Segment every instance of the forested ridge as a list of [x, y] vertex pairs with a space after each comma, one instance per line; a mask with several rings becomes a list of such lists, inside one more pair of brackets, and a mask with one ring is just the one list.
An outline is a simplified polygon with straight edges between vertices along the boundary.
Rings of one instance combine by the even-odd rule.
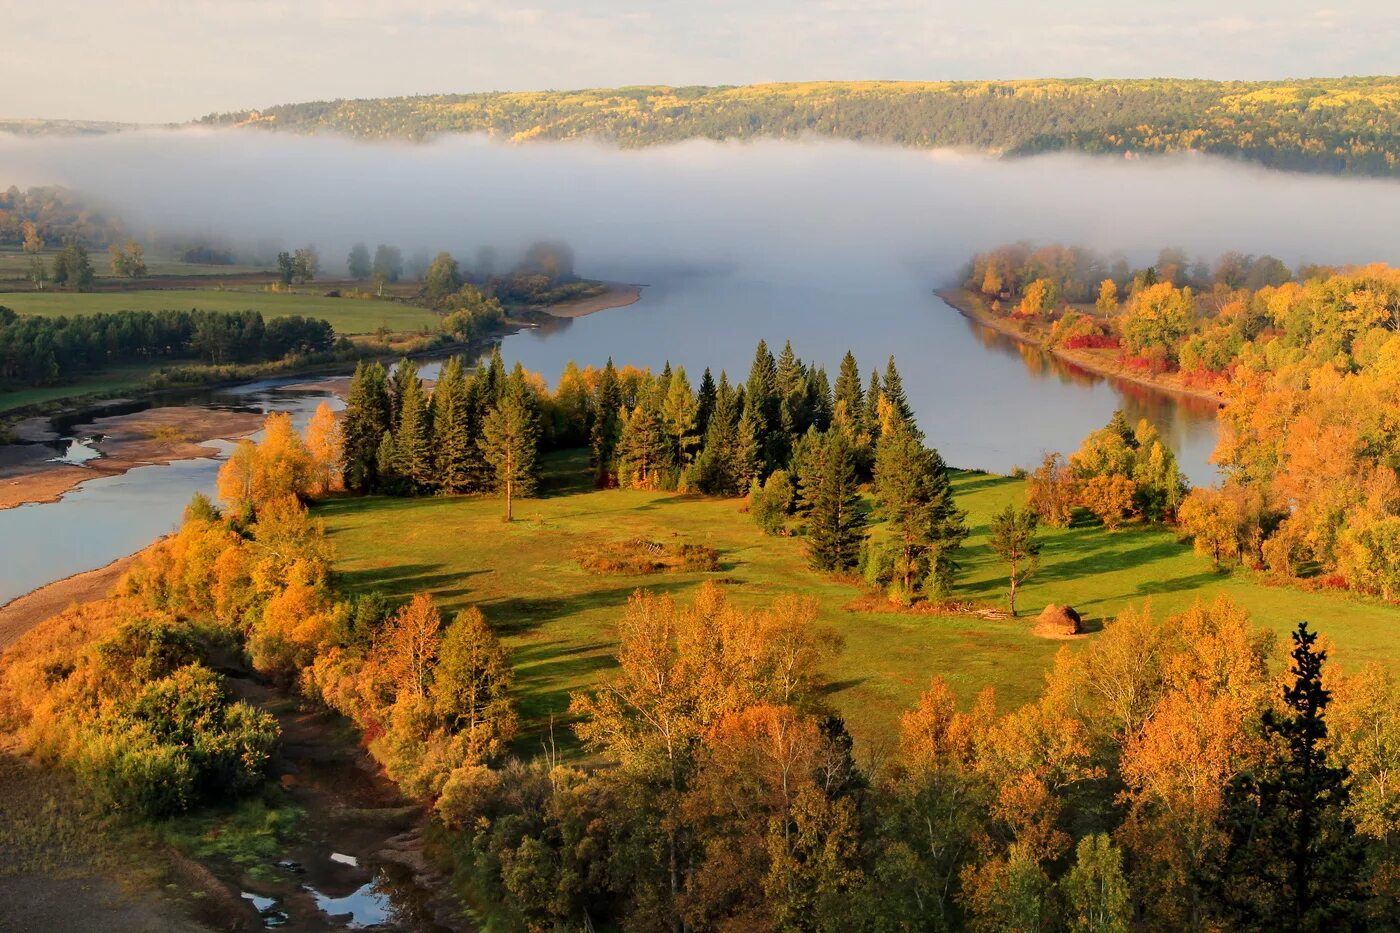
[[206, 116], [199, 122], [217, 125], [249, 125], [303, 132], [331, 131], [367, 138], [421, 138], [437, 133], [482, 132], [513, 141], [594, 137], [632, 148], [697, 138], [724, 139], [790, 138], [811, 135], [920, 147], [970, 147], [1016, 156], [1063, 150], [1102, 153], [1208, 152], [1290, 170], [1387, 176], [1400, 175], [1400, 78], [1380, 76], [1255, 82], [1155, 79], [1113, 80], [1065, 79], [950, 82], [820, 82], [724, 87], [647, 86], [567, 91], [504, 92], [308, 102]]

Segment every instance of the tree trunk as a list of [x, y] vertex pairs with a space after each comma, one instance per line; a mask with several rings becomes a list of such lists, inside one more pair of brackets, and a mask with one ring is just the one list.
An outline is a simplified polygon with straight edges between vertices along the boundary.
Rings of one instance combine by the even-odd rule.
[[506, 504], [505, 521], [510, 522], [513, 520], [512, 505], [513, 481], [507, 478], [506, 487]]
[[1018, 582], [1016, 568], [1013, 564], [1010, 576], [1009, 601], [1008, 599], [1010, 613], [1013, 618], [1017, 616], [1016, 607], [1016, 597]]

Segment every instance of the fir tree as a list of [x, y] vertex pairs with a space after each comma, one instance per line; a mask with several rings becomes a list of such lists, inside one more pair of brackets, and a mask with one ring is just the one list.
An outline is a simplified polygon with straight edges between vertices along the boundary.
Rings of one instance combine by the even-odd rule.
[[830, 572], [845, 572], [855, 568], [859, 557], [866, 521], [860, 506], [854, 459], [848, 441], [841, 432], [829, 432], [825, 437], [820, 461], [820, 481], [812, 501], [806, 524], [809, 561], [815, 569]]
[[738, 395], [730, 386], [726, 374], [722, 372], [716, 394], [714, 409], [708, 422], [700, 462], [700, 486], [704, 492], [714, 495], [736, 495], [739, 491], [734, 454], [738, 445], [738, 428], [740, 416], [740, 401]]
[[659, 489], [668, 487], [668, 479], [675, 464], [671, 440], [648, 399], [633, 409], [625, 420], [618, 448], [618, 480], [620, 485], [649, 489]]
[[768, 461], [769, 456], [778, 445], [773, 439], [781, 424], [781, 401], [777, 383], [777, 367], [765, 341], [759, 340], [744, 395], [744, 413], [749, 419], [758, 450], [760, 479], [776, 465]]
[[521, 366], [518, 362], [510, 377], [504, 381], [499, 402], [490, 408], [482, 426], [482, 453], [494, 470], [496, 487], [505, 497], [505, 521], [513, 520], [513, 502], [516, 497], [527, 497], [533, 494], [537, 480], [539, 419]]
[[956, 566], [953, 555], [966, 537], [965, 516], [954, 504], [946, 467], [936, 452], [927, 448], [910, 424], [894, 420], [889, 433], [881, 438], [877, 450], [874, 479], [877, 510], [888, 526], [891, 578], [904, 598], [911, 598], [918, 592], [935, 597], [947, 594]]
[[607, 486], [616, 471], [616, 453], [621, 434], [621, 391], [616, 370], [610, 357], [600, 376], [597, 389], [596, 413], [590, 435], [591, 463], [595, 471], [596, 482], [600, 487]]
[[388, 377], [388, 388], [390, 411], [390, 419], [389, 430], [397, 431], [401, 416], [402, 406], [408, 387], [408, 383], [417, 376], [416, 367], [406, 358], [402, 358], [393, 368]]
[[830, 428], [832, 420], [833, 404], [832, 389], [825, 369], [821, 367], [808, 368], [806, 383], [806, 408], [808, 425], [823, 433]]
[[700, 440], [697, 430], [698, 404], [692, 393], [684, 367], [678, 367], [671, 376], [660, 414], [671, 443], [674, 463], [683, 466], [692, 461]]
[[834, 388], [833, 413], [833, 422], [854, 437], [864, 433], [866, 422], [865, 398], [856, 359], [848, 350], [842, 360]]
[[732, 459], [733, 478], [737, 489], [745, 489], [755, 481], [761, 480], [764, 469], [759, 417], [753, 409], [746, 404], [737, 426]]
[[470, 413], [467, 396], [467, 384], [460, 357], [454, 356], [442, 366], [432, 397], [432, 420], [434, 431], [434, 484], [440, 491], [452, 494], [464, 493], [470, 489], [474, 478], [473, 462], [478, 457], [475, 440], [471, 432]]
[[711, 416], [714, 410], [717, 394], [717, 389], [709, 367], [705, 367], [698, 392], [696, 419], [696, 433], [703, 438], [707, 433]]
[[881, 386], [878, 372], [872, 368], [868, 387], [865, 398], [865, 422], [867, 430], [874, 436], [878, 436], [881, 425], [880, 410]]
[[1316, 647], [1317, 636], [1301, 621], [1292, 636], [1291, 685], [1283, 689], [1281, 709], [1266, 709], [1260, 722], [1268, 750], [1261, 765], [1238, 776], [1226, 789], [1223, 818], [1231, 839], [1219, 887], [1227, 909], [1243, 927], [1289, 931], [1344, 930], [1360, 925], [1365, 851], [1348, 816], [1349, 770], [1329, 762], [1325, 713], [1331, 697], [1322, 684], [1326, 652]]
[[893, 421], [897, 421], [917, 430], [914, 426], [914, 417], [905, 395], [901, 377], [896, 367], [895, 359], [892, 354], [888, 361], [885, 375], [881, 385], [882, 406], [884, 410], [881, 416], [881, 428], [882, 432], [888, 429]]
[[415, 491], [433, 487], [436, 476], [432, 419], [428, 399], [414, 365], [407, 360], [399, 365], [407, 373], [400, 381], [402, 392], [398, 426], [394, 433], [394, 448], [396, 472], [413, 486]]
[[390, 428], [390, 408], [386, 374], [382, 365], [377, 362], [366, 364], [362, 362], [357, 365], [347, 396], [347, 404], [342, 423], [342, 466], [347, 486], [354, 491], [363, 493], [375, 488], [378, 480], [377, 455], [383, 436]]

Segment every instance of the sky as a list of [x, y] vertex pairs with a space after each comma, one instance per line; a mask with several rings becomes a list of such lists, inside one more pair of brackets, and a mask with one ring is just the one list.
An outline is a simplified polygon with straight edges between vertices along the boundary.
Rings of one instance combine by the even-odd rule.
[[0, 61], [0, 118], [86, 119], [149, 122], [182, 121], [213, 112], [316, 99], [498, 90], [558, 89], [636, 84], [723, 84], [830, 79], [934, 80], [1031, 77], [1186, 77], [1256, 79], [1400, 72], [1400, 5], [1391, 0], [1332, 0], [1331, 4], [1290, 0], [1055, 0], [595, 0], [586, 4], [561, 0], [128, 0], [98, 4], [89, 0], [1, 1], [9, 40]]

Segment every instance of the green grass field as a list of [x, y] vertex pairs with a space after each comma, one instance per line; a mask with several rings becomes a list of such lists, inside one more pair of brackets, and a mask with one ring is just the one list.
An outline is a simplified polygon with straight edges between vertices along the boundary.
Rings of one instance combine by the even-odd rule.
[[[615, 627], [630, 594], [638, 587], [672, 591], [682, 600], [706, 577], [724, 578], [734, 601], [755, 606], [787, 591], [817, 597], [823, 622], [844, 635], [845, 649], [830, 667], [831, 699], [865, 750], [889, 741], [900, 711], [912, 705], [935, 673], [947, 679], [965, 700], [986, 685], [996, 686], [1004, 708], [1038, 694], [1042, 673], [1059, 647], [1086, 643], [1044, 640], [1030, 634], [1031, 618], [1049, 601], [1068, 602], [1085, 614], [1091, 633], [1124, 607], [1150, 599], [1161, 616], [1224, 593], [1247, 607], [1256, 620], [1283, 632], [1305, 617], [1337, 642], [1336, 658], [1347, 664], [1375, 658], [1400, 667], [1399, 609], [1333, 595], [1262, 586], [1246, 574], [1222, 575], [1163, 530], [1135, 528], [1110, 533], [1095, 525], [1046, 532], [1041, 572], [1021, 592], [1022, 619], [998, 621], [871, 610], [861, 591], [808, 570], [800, 538], [765, 538], [735, 501], [638, 491], [593, 491], [588, 487], [586, 457], [574, 453], [552, 458], [541, 498], [518, 503], [515, 523], [501, 523], [501, 502], [491, 498], [340, 498], [317, 507], [337, 548], [339, 580], [351, 591], [378, 589], [397, 596], [430, 591], [448, 611], [479, 605], [513, 650], [524, 729], [520, 750], [533, 753], [554, 720], [564, 720], [570, 691], [585, 687], [614, 663]], [[636, 538], [667, 542], [709, 543], [721, 552], [723, 569], [718, 573], [596, 577], [582, 572], [572, 554], [592, 543]], [[985, 542], [992, 514], [1023, 495], [1021, 481], [967, 472], [956, 477], [957, 496], [971, 527], [959, 595], [991, 602], [1004, 594], [1003, 567]]]
[[[212, 276], [226, 276], [268, 271], [255, 266], [190, 263], [181, 260], [147, 255], [146, 262], [149, 275]], [[37, 254], [30, 254], [13, 247], [0, 248], [0, 280], [25, 280], [36, 255], [51, 269], [54, 257], [60, 253], [59, 249], [46, 249]], [[108, 254], [105, 250], [90, 250], [89, 257], [98, 279], [113, 278]]]
[[327, 298], [321, 291], [309, 290], [288, 293], [210, 288], [78, 293], [74, 292], [40, 291], [0, 293], [0, 304], [18, 313], [47, 316], [71, 315], [128, 310], [175, 310], [195, 308], [216, 311], [258, 310], [267, 318], [294, 315], [322, 318], [329, 321], [338, 334], [350, 335], [372, 333], [382, 325], [395, 332], [416, 331], [424, 327], [436, 327], [440, 319], [432, 311], [401, 302], [343, 298]]
[[108, 395], [141, 388], [145, 381], [158, 367], [148, 364], [133, 364], [113, 367], [90, 377], [61, 385], [23, 389], [9, 392], [0, 392], [0, 413], [27, 406], [40, 404], [56, 400], [92, 394]]

